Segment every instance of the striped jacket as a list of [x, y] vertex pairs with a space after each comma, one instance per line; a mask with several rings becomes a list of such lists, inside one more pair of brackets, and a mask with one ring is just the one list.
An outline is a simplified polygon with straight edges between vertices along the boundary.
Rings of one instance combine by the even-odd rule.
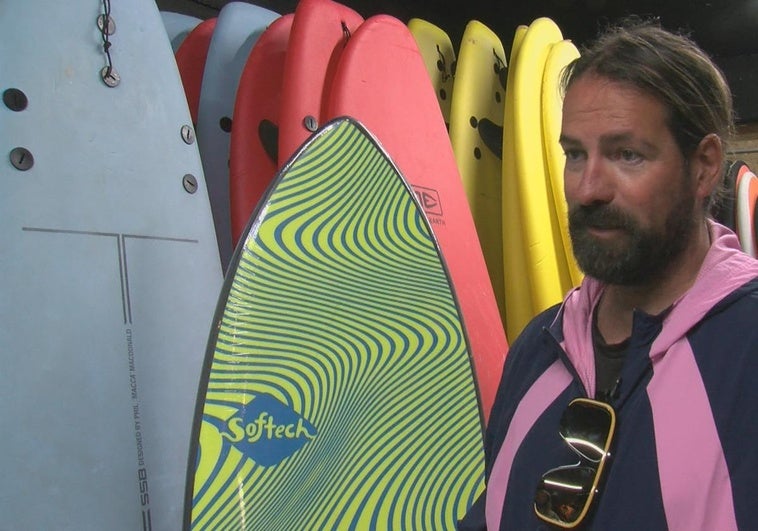
[[[638, 312], [634, 315], [632, 334], [614, 406], [617, 413], [617, 430], [605, 481], [587, 528], [601, 530], [646, 530], [717, 531], [758, 529], [758, 339], [758, 262], [740, 251], [736, 236], [726, 228], [711, 222], [712, 244], [694, 284], [661, 318]], [[571, 398], [595, 395], [591, 313], [602, 292], [602, 284], [587, 277], [581, 287], [570, 292], [564, 302], [535, 318], [512, 345], [491, 415], [485, 442], [487, 489], [460, 524], [460, 528], [521, 531], [551, 528], [533, 515], [534, 494], [542, 474], [551, 468], [579, 461], [558, 434], [559, 419]]]

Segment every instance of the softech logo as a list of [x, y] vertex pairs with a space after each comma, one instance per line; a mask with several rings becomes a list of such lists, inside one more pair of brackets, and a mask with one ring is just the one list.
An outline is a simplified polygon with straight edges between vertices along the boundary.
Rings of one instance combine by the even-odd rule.
[[274, 466], [298, 451], [317, 437], [317, 430], [305, 419], [285, 404], [268, 394], [260, 394], [249, 404], [239, 409], [236, 415], [229, 418], [221, 430], [221, 437], [230, 443], [246, 456], [252, 459], [261, 466]]

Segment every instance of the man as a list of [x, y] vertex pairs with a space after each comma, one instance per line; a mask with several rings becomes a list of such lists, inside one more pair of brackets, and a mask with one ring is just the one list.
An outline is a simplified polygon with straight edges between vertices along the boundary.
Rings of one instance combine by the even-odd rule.
[[712, 199], [718, 192], [724, 168], [724, 143], [732, 129], [732, 97], [721, 73], [693, 42], [650, 23], [634, 23], [611, 29], [566, 70], [561, 143], [566, 153], [565, 188], [574, 253], [586, 276], [580, 288], [569, 293], [563, 303], [536, 317], [511, 346], [486, 436], [487, 489], [459, 525], [461, 529], [517, 530], [568, 528], [608, 530], [705, 530], [758, 529], [752, 510], [758, 491], [758, 286], [758, 262], [740, 251], [736, 235], [706, 216]]

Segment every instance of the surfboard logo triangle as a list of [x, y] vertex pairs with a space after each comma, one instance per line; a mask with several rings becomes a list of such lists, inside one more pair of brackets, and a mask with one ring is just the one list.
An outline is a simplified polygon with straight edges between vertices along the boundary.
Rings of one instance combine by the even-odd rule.
[[438, 192], [434, 189], [418, 186], [412, 186], [413, 190], [419, 203], [424, 211], [428, 214], [438, 216], [442, 216], [443, 214], [441, 200]]
[[241, 408], [219, 429], [222, 439], [261, 466], [268, 467], [277, 465], [287, 458], [293, 455], [317, 436], [317, 429], [291, 408], [269, 394], [260, 394], [247, 405]]

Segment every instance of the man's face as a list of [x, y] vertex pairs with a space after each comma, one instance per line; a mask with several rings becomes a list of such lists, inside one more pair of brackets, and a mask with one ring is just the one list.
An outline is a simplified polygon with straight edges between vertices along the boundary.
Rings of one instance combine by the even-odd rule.
[[694, 234], [697, 221], [695, 190], [684, 159], [666, 123], [666, 110], [660, 101], [634, 87], [589, 74], [577, 79], [567, 92], [564, 102], [561, 143], [566, 153], [564, 187], [569, 210], [569, 227], [573, 248], [578, 264], [587, 275], [611, 284], [630, 286], [646, 284], [665, 274], [670, 264], [683, 253]]

